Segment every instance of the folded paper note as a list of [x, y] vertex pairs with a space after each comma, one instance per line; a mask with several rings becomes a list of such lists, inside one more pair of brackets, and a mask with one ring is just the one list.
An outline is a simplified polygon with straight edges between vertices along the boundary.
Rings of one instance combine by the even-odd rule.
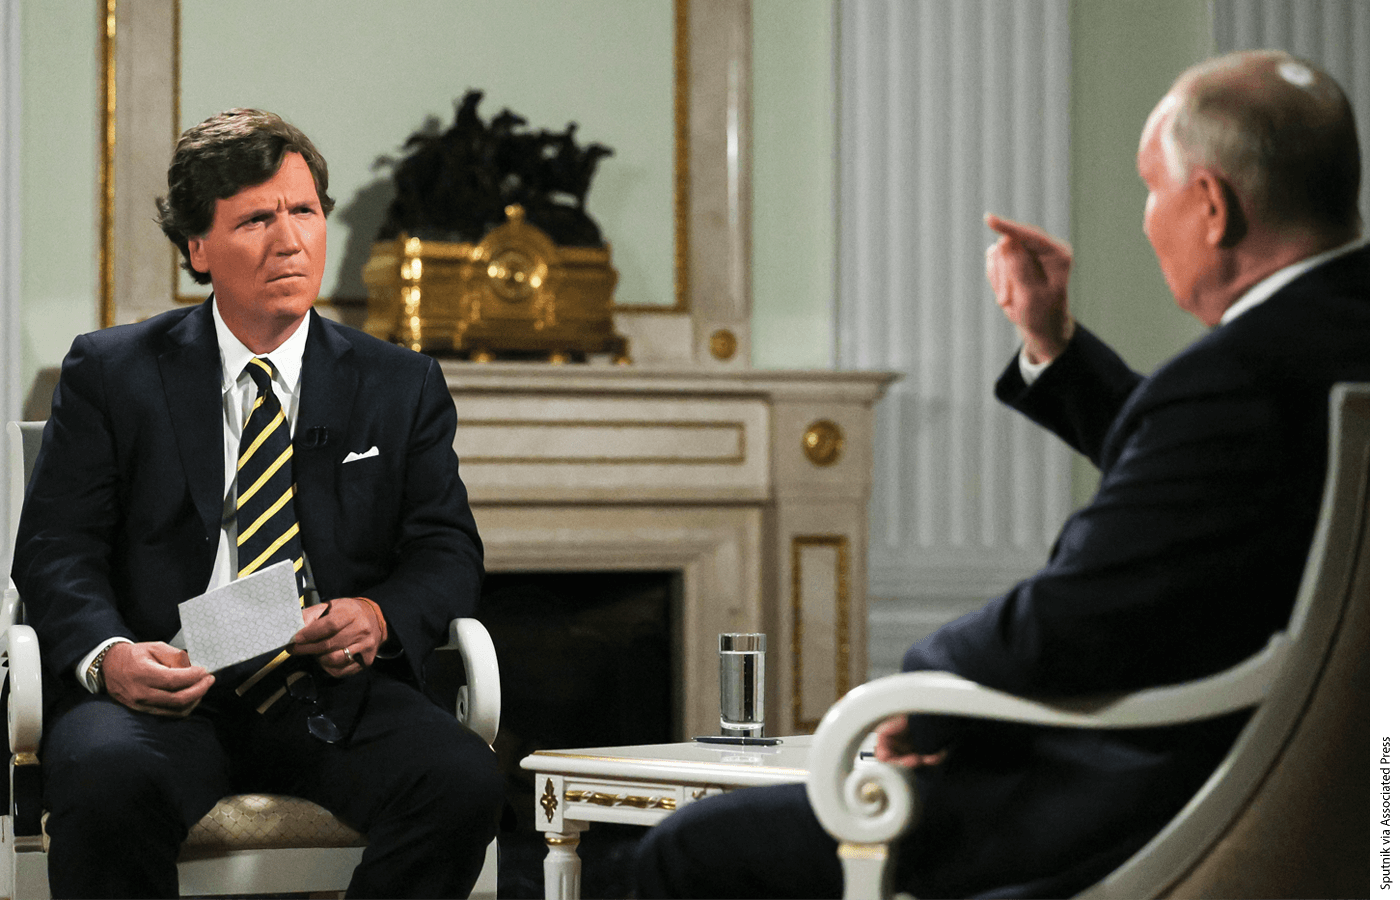
[[179, 604], [178, 608], [183, 634], [191, 663], [213, 672], [287, 645], [303, 623], [293, 563], [282, 561], [270, 567]]

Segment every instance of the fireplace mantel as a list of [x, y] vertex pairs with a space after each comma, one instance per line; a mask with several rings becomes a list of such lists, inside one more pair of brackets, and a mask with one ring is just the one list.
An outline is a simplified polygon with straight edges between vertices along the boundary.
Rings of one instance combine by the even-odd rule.
[[865, 678], [867, 507], [871, 487], [873, 407], [895, 375], [863, 372], [662, 369], [587, 365], [442, 362], [460, 416], [455, 448], [486, 547], [487, 571], [587, 571], [663, 569], [683, 572], [680, 646], [684, 736], [718, 729], [717, 634], [723, 631], [761, 631], [768, 634], [768, 732], [810, 731], [830, 703]]

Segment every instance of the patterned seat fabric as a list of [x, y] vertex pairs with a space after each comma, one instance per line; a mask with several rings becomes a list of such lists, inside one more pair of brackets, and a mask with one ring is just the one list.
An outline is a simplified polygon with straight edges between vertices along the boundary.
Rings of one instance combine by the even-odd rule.
[[[181, 848], [184, 853], [247, 849], [330, 848], [366, 846], [365, 837], [310, 800], [282, 795], [246, 794], [226, 797], [192, 828]], [[43, 850], [48, 853], [49, 839], [46, 827], [49, 815], [46, 811], [41, 819]]]
[[315, 803], [296, 797], [265, 794], [244, 794], [224, 798], [192, 828], [183, 846], [184, 851], [312, 847], [323, 848], [365, 846], [365, 837]]

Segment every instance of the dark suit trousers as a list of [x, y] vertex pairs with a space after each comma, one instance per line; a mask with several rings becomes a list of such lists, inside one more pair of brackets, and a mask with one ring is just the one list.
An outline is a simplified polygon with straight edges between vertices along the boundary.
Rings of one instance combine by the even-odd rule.
[[169, 719], [134, 712], [105, 696], [72, 695], [53, 711], [43, 749], [51, 889], [54, 897], [115, 897], [178, 896], [175, 856], [189, 829], [224, 795], [249, 792], [282, 793], [314, 800], [366, 835], [369, 841], [346, 895], [353, 897], [464, 897], [476, 880], [498, 823], [503, 787], [491, 749], [413, 687], [375, 671], [338, 682], [321, 677], [320, 705], [339, 724], [348, 725], [370, 678], [374, 680], [369, 704], [352, 740], [345, 747], [324, 743], [307, 732], [310, 703], [285, 696], [262, 716], [219, 683], [187, 719]]

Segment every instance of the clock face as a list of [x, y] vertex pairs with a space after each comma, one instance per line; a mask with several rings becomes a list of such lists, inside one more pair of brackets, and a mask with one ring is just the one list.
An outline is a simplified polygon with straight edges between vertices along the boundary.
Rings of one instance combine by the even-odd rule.
[[548, 267], [542, 259], [515, 247], [507, 247], [492, 258], [486, 270], [493, 292], [507, 303], [519, 303], [531, 297], [544, 282], [548, 274]]

